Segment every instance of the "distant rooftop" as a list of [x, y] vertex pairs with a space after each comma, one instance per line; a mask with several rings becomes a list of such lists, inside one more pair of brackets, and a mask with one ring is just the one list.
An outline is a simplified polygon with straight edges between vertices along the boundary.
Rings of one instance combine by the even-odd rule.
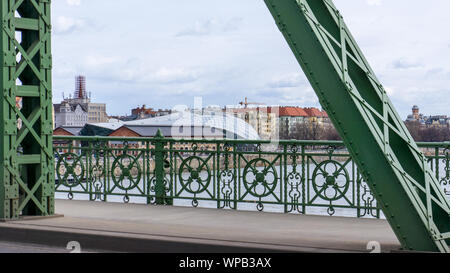
[[174, 128], [179, 127], [193, 127], [210, 128], [214, 130], [224, 130], [230, 133], [236, 134], [237, 138], [256, 140], [260, 138], [254, 128], [243, 120], [221, 112], [211, 112], [201, 115], [186, 111], [184, 112], [178, 112], [168, 115], [154, 118], [144, 119], [134, 121], [124, 122], [127, 127], [134, 126], [166, 127]]

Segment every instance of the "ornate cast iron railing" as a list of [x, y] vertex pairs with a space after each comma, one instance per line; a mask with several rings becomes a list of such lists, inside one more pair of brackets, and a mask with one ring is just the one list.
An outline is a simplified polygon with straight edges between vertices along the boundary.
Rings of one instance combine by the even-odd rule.
[[[319, 214], [381, 218], [382, 214], [376, 201], [342, 142], [322, 141], [282, 141], [275, 143], [263, 141], [215, 140], [182, 140], [168, 139], [159, 135], [154, 138], [65, 137], [55, 137], [56, 191], [59, 198], [79, 199], [174, 205], [187, 205], [234, 209], [282, 212], [286, 213]], [[450, 143], [420, 143], [446, 193], [450, 196]]]

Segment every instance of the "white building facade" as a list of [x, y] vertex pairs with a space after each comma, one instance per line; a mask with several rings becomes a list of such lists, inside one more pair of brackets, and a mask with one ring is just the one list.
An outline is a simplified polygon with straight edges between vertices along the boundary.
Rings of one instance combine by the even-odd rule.
[[55, 129], [64, 126], [70, 126], [83, 127], [88, 121], [88, 112], [84, 109], [82, 105], [78, 104], [70, 104], [66, 102], [62, 102], [64, 103], [55, 106]]

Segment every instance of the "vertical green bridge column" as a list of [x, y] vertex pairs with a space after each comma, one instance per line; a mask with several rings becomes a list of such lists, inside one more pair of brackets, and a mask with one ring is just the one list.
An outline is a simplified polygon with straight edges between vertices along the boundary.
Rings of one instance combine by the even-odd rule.
[[322, 106], [327, 112], [356, 162], [369, 186], [374, 193], [386, 217], [405, 250], [449, 252], [450, 230], [450, 202], [446, 197], [425, 157], [416, 144], [395, 109], [386, 92], [372, 70], [344, 22], [343, 18], [331, 0], [265, 0], [266, 4], [316, 93]]
[[[50, 0], [2, 0], [0, 8], [1, 16], [1, 81], [2, 93], [0, 106], [1, 112], [0, 129], [2, 133], [0, 144], [0, 219], [16, 219], [22, 216], [44, 216], [54, 214], [54, 161], [52, 147], [52, 110], [51, 87], [51, 39]], [[22, 97], [21, 106], [16, 104], [16, 97]]]

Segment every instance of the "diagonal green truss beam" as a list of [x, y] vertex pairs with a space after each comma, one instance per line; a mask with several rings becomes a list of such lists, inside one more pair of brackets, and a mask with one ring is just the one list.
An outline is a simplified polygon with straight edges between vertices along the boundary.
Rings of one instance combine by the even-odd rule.
[[[52, 126], [51, 71], [51, 41], [50, 0], [2, 0], [0, 6], [1, 22], [1, 49], [2, 55], [0, 55], [1, 71], [0, 83], [3, 91], [0, 97], [0, 109], [2, 117], [0, 121], [0, 129], [2, 136], [0, 143], [0, 210], [0, 219], [16, 219], [22, 216], [44, 216], [54, 214], [54, 163], [52, 147]], [[21, 105], [17, 105], [16, 98], [21, 98]]]
[[316, 93], [322, 106], [327, 112], [361, 170], [365, 179], [379, 202], [386, 217], [404, 249], [420, 251], [449, 252], [450, 232], [450, 204], [439, 184], [425, 157], [417, 146], [361, 51], [344, 22], [343, 18], [331, 0], [264, 0]]

